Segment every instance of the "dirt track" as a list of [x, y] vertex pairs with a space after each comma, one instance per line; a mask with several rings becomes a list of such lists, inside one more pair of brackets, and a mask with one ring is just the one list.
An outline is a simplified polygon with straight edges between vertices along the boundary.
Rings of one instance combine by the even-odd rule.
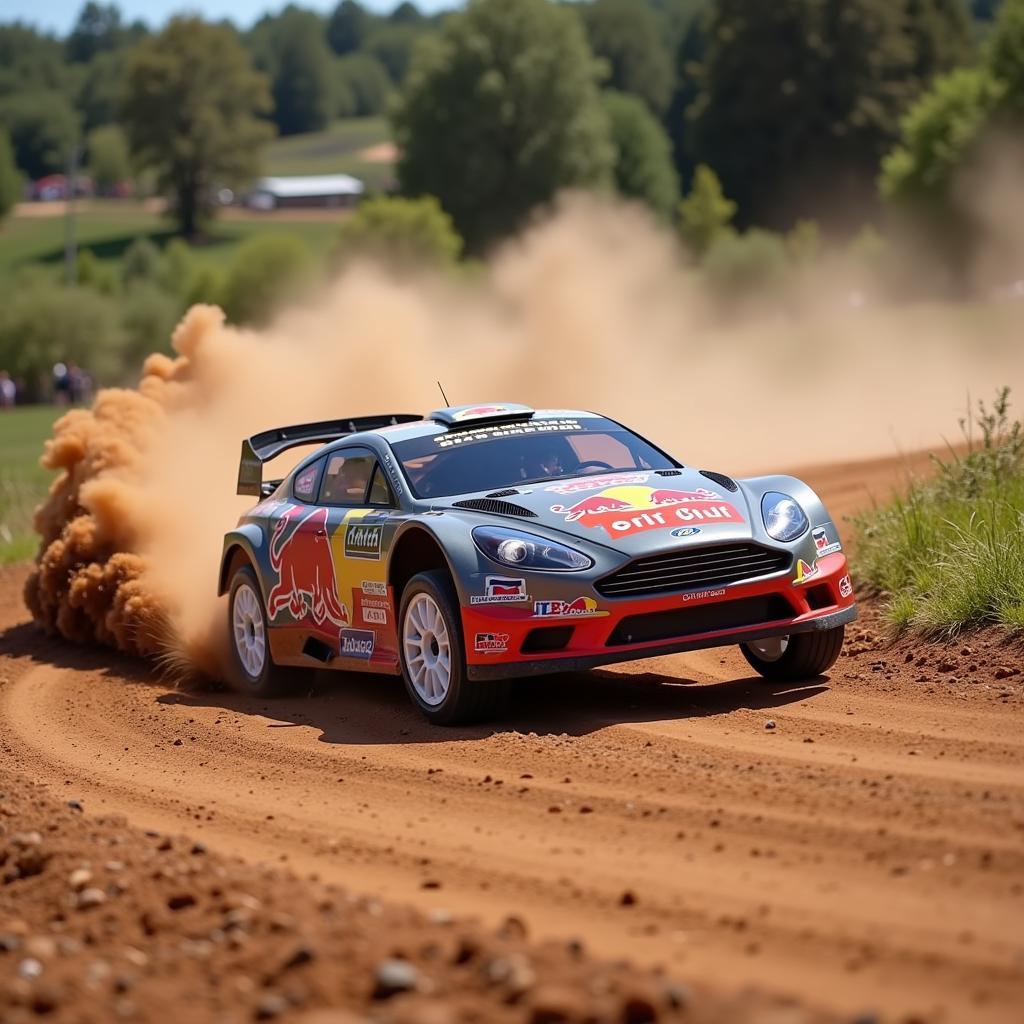
[[[117, 812], [146, 827], [188, 832], [222, 851], [286, 864], [358, 890], [498, 921], [514, 910], [541, 936], [581, 937], [598, 954], [627, 957], [731, 989], [752, 984], [846, 1013], [869, 1010], [947, 1020], [1019, 1021], [1024, 1000], [1024, 676], [995, 679], [995, 666], [1017, 657], [990, 644], [965, 654], [961, 644], [924, 665], [907, 662], [907, 651], [881, 648], [872, 619], [854, 629], [851, 650], [827, 681], [790, 689], [755, 681], [738, 653], [726, 650], [662, 658], [619, 670], [534, 683], [521, 691], [512, 717], [498, 727], [443, 731], [424, 725], [407, 703], [399, 682], [373, 677], [322, 678], [315, 694], [268, 704], [222, 693], [174, 693], [139, 663], [41, 638], [20, 606], [20, 571], [0, 574], [0, 740], [12, 764], [92, 811]], [[838, 518], [898, 481], [896, 460], [809, 473]]]

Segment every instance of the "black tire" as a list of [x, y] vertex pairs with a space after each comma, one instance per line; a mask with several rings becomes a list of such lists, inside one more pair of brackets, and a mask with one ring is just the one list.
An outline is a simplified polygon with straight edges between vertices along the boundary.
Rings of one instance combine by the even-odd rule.
[[826, 672], [838, 659], [844, 641], [845, 625], [828, 630], [800, 633], [789, 636], [785, 650], [778, 658], [768, 659], [761, 656], [747, 644], [741, 644], [740, 649], [751, 666], [766, 679], [772, 681], [796, 681], [814, 678]]
[[[267, 628], [268, 619], [260, 587], [254, 571], [248, 563], [237, 568], [232, 578], [229, 595], [227, 612], [232, 671], [228, 680], [233, 690], [254, 696], [267, 697], [279, 696], [300, 690], [304, 682], [308, 682], [309, 670], [275, 665], [271, 658]], [[254, 596], [259, 612], [262, 617], [265, 653], [260, 671], [254, 675], [246, 665], [240, 652], [235, 627], [235, 605], [243, 588], [248, 588], [249, 593]]]
[[[446, 571], [432, 570], [415, 575], [407, 584], [402, 592], [398, 624], [398, 642], [403, 680], [411, 701], [431, 723], [444, 726], [464, 725], [492, 718], [501, 714], [507, 706], [511, 683], [507, 680], [489, 681], [472, 681], [467, 678], [465, 651], [458, 600], [454, 586]], [[439, 703], [429, 704], [418, 691], [407, 663], [406, 620], [410, 607], [419, 594], [431, 598], [443, 618], [447, 636], [450, 666], [447, 690]]]

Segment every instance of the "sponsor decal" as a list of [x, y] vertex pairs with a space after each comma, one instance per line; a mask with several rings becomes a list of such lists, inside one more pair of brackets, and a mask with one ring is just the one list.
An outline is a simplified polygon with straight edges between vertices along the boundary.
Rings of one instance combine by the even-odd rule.
[[681, 599], [684, 603], [709, 599], [726, 595], [726, 589], [719, 589], [717, 590], [706, 590], [682, 595]]
[[368, 624], [382, 625], [386, 625], [388, 621], [388, 613], [386, 608], [368, 607], [364, 604], [362, 608], [362, 617], [364, 622]]
[[826, 527], [817, 527], [812, 532], [816, 550], [817, 557], [823, 557], [835, 552], [842, 550], [842, 545], [838, 541], [830, 542]]
[[395, 463], [390, 454], [385, 453], [383, 457], [383, 462], [387, 476], [389, 477], [396, 494], [400, 494], [402, 490], [401, 475]]
[[505, 405], [491, 405], [489, 406], [478, 406], [465, 409], [453, 415], [452, 419], [456, 422], [460, 422], [474, 418], [486, 416], [498, 415], [514, 411]]
[[375, 645], [376, 633], [371, 630], [347, 629], [341, 630], [339, 656], [367, 660], [372, 657]]
[[570, 494], [602, 489], [618, 485], [641, 484], [646, 483], [649, 477], [649, 473], [625, 473], [621, 474], [588, 477], [546, 487], [544, 491], [560, 494]]
[[584, 430], [577, 419], [535, 420], [525, 423], [440, 434], [434, 436], [434, 442], [441, 448], [455, 447], [489, 439], [523, 435], [531, 435], [555, 432], [575, 431]]
[[383, 528], [379, 525], [370, 525], [360, 522], [347, 525], [344, 543], [344, 557], [349, 558], [372, 560], [379, 560], [381, 556], [381, 549]]
[[570, 601], [555, 600], [549, 601], [534, 601], [533, 611], [534, 617], [602, 616], [608, 616], [609, 612], [599, 610], [596, 600], [585, 596], [582, 596]]
[[340, 629], [349, 623], [348, 611], [338, 598], [335, 580], [335, 569], [332, 551], [326, 532], [328, 511], [325, 507], [309, 510], [299, 506], [289, 506], [274, 527], [269, 547], [270, 564], [277, 576], [277, 581], [268, 594], [267, 603], [268, 616], [272, 622], [286, 611], [296, 622], [311, 622], [321, 628], [329, 624]]
[[470, 599], [472, 604], [509, 603], [529, 601], [529, 596], [526, 592], [526, 580], [519, 578], [513, 578], [491, 575], [487, 575], [485, 579], [485, 595], [472, 595]]
[[623, 485], [605, 489], [600, 493], [583, 498], [571, 505], [554, 505], [550, 511], [564, 516], [567, 523], [579, 522], [590, 528], [602, 527], [612, 539], [645, 531], [677, 527], [681, 524], [699, 524], [703, 526], [738, 524], [745, 521], [741, 513], [716, 492], [702, 488], [690, 491], [635, 485]]
[[816, 559], [809, 564], [802, 559], [797, 559], [796, 577], [793, 581], [793, 585], [797, 586], [801, 585], [810, 579], [817, 576], [820, 571]]
[[364, 580], [361, 584], [361, 592], [364, 594], [385, 597], [387, 596], [387, 584], [382, 581], [368, 581]]
[[839, 580], [839, 591], [842, 598], [848, 598], [852, 596], [853, 592], [853, 588], [850, 576], [846, 575]]
[[700, 527], [680, 527], [672, 530], [670, 535], [674, 538], [687, 538], [698, 534], [702, 531]]
[[476, 633], [474, 640], [474, 652], [483, 654], [492, 653], [506, 653], [508, 648], [509, 633]]

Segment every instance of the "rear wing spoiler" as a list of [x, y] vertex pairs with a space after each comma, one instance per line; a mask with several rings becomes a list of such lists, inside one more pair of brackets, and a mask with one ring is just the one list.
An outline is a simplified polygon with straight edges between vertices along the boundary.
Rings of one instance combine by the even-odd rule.
[[263, 465], [289, 449], [300, 446], [326, 443], [351, 434], [378, 429], [386, 426], [419, 421], [423, 418], [413, 414], [395, 414], [316, 422], [276, 428], [256, 434], [242, 441], [236, 493], [265, 497], [262, 475]]

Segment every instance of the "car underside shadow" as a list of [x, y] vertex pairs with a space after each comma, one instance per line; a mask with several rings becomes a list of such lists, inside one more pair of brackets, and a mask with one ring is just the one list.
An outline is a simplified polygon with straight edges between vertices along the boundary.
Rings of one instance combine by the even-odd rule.
[[824, 678], [798, 684], [773, 684], [756, 677], [709, 683], [660, 672], [634, 673], [596, 671], [535, 678], [515, 683], [508, 711], [498, 720], [465, 727], [440, 727], [427, 723], [409, 701], [401, 680], [391, 677], [321, 672], [311, 676], [309, 691], [271, 700], [221, 691], [177, 692], [161, 695], [160, 702], [197, 707], [209, 707], [267, 718], [267, 730], [294, 727], [318, 728], [321, 742], [360, 745], [428, 743], [481, 739], [501, 732], [583, 735], [614, 725], [724, 714], [734, 710], [775, 708], [814, 696], [828, 689]]

